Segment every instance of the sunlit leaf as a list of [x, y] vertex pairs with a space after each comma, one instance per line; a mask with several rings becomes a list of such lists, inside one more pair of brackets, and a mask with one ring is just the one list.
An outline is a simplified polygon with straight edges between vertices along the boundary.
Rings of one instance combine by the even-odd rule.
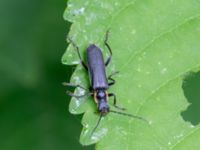
[[[115, 78], [117, 83], [112, 87], [108, 89], [117, 95], [118, 105], [128, 108], [126, 112], [144, 117], [149, 123], [111, 113], [103, 118], [95, 133], [91, 137], [91, 132], [95, 126], [99, 116], [95, 113], [96, 107], [92, 99], [87, 97], [79, 100], [73, 98], [70, 105], [70, 111], [75, 114], [85, 113], [82, 122], [83, 126], [83, 130], [81, 134], [80, 141], [83, 145], [87, 145], [98, 142], [96, 146], [98, 150], [131, 150], [135, 149], [142, 150], [156, 150], [165, 149], [169, 150], [198, 149], [200, 146], [200, 131], [199, 126], [194, 126], [188, 122], [185, 122], [181, 116], [181, 112], [187, 108], [188, 104], [182, 89], [182, 82], [184, 75], [192, 71], [198, 71], [200, 66], [200, 0], [194, 0], [189, 1], [185, 0], [168, 1], [150, 0], [152, 1], [144, 0], [137, 1], [131, 0], [103, 0], [99, 1], [93, 0], [86, 0], [83, 2], [76, 0], [70, 0], [64, 15], [67, 20], [73, 22], [68, 36], [76, 43], [84, 57], [86, 48], [90, 43], [94, 43], [100, 47], [106, 58], [107, 52], [103, 44], [104, 36], [107, 30], [110, 29], [109, 42], [113, 52], [112, 64], [107, 67], [107, 75], [114, 71], [121, 71]], [[87, 72], [81, 67], [75, 49], [70, 45], [62, 58], [63, 64], [79, 64], [71, 79], [71, 82], [81, 84], [87, 88], [89, 82]], [[76, 89], [75, 93], [79, 94], [84, 91]], [[109, 102], [112, 108], [112, 102], [111, 98]]]

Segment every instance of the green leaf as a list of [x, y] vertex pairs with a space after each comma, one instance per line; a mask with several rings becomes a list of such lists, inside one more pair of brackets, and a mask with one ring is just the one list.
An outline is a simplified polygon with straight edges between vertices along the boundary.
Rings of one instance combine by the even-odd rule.
[[[149, 124], [140, 120], [130, 118], [110, 113], [103, 118], [95, 133], [91, 137], [91, 132], [94, 128], [97, 122], [99, 116], [95, 114], [96, 108], [95, 104], [92, 98], [86, 98], [77, 100], [72, 98], [69, 110], [75, 114], [85, 113], [82, 120], [83, 128], [81, 135], [80, 141], [83, 145], [87, 145], [98, 142], [96, 146], [98, 150], [131, 150], [135, 149], [142, 150], [156, 150], [165, 149], [170, 150], [199, 149], [200, 145], [200, 126], [194, 126], [190, 123], [183, 120], [180, 113], [189, 105], [184, 95], [182, 88], [182, 82], [184, 75], [192, 71], [196, 71], [200, 70], [200, 4], [200, 0], [172, 0], [168, 1], [152, 0], [142, 0], [138, 1], [132, 0], [103, 0], [99, 1], [93, 0], [86, 0], [81, 2], [77, 0], [70, 0], [64, 15], [65, 19], [73, 23], [70, 30], [69, 35], [78, 46], [85, 57], [85, 50], [90, 43], [96, 43], [103, 51], [106, 58], [107, 52], [103, 42], [106, 30], [110, 29], [109, 43], [113, 51], [112, 63], [107, 68], [107, 75], [114, 71], [121, 71], [115, 78], [117, 83], [108, 90], [116, 94], [118, 105], [128, 108], [126, 112], [143, 117], [149, 121]], [[88, 78], [87, 73], [79, 64], [72, 77], [71, 82], [88, 87]], [[70, 44], [62, 59], [62, 63], [70, 65], [79, 63], [77, 54], [73, 47]], [[80, 94], [84, 92], [80, 89], [76, 89], [75, 93]], [[110, 99], [109, 103], [112, 108], [112, 100]]]

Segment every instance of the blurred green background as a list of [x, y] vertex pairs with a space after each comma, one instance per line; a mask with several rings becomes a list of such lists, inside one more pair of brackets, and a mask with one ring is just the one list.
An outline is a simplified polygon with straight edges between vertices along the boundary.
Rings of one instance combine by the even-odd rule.
[[[69, 114], [68, 109], [69, 98], [65, 95], [65, 88], [60, 84], [64, 81], [68, 81], [74, 68], [60, 64], [61, 57], [67, 46], [65, 39], [67, 33], [69, 29], [70, 24], [64, 21], [62, 17], [63, 12], [66, 6], [66, 1], [62, 0], [34, 0], [30, 1], [24, 0], [1, 0], [0, 3], [0, 87], [0, 150], [87, 150], [94, 149], [94, 146], [86, 147], [82, 147], [79, 143], [79, 137], [81, 130], [81, 126], [80, 122], [81, 116], [76, 116]], [[185, 120], [191, 121], [196, 125], [200, 120], [198, 116], [200, 112], [199, 106], [200, 106], [199, 94], [200, 84], [200, 73], [188, 77], [183, 84], [186, 96], [192, 105], [182, 114]]]
[[60, 84], [64, 81], [68, 81], [73, 69], [61, 64], [61, 57], [67, 46], [65, 40], [70, 24], [64, 21], [62, 17], [66, 4], [66, 0], [1, 0], [0, 3], [0, 84], [0, 150], [86, 150], [95, 149], [92, 147], [84, 147], [79, 144], [79, 136], [81, 131], [80, 116], [76, 116], [69, 114], [68, 109], [69, 97], [66, 96], [65, 91], [67, 89]]

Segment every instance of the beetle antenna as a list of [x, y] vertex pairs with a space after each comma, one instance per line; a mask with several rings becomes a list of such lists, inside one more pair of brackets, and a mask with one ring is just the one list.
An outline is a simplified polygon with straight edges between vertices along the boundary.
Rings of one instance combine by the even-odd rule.
[[98, 121], [94, 129], [92, 130], [91, 135], [91, 137], [97, 128], [102, 118], [103, 114], [100, 114], [99, 120]]
[[145, 122], [149, 123], [145, 118], [138, 116], [126, 113], [116, 111], [112, 110], [110, 110], [110, 112], [122, 115], [127, 116], [133, 118], [134, 118], [145, 121]]

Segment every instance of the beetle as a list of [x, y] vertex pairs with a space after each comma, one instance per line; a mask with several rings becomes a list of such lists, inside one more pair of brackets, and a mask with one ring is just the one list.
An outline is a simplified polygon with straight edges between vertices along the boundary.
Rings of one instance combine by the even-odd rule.
[[141, 117], [119, 111], [111, 110], [108, 104], [108, 100], [109, 96], [114, 98], [113, 105], [114, 107], [121, 110], [125, 110], [125, 108], [120, 107], [116, 105], [116, 97], [114, 93], [109, 93], [106, 91], [110, 88], [109, 87], [115, 84], [115, 80], [111, 77], [114, 75], [118, 73], [119, 72], [115, 72], [111, 74], [111, 75], [107, 77], [106, 72], [106, 68], [110, 62], [112, 57], [112, 51], [107, 41], [108, 41], [108, 31], [107, 31], [105, 36], [104, 43], [107, 48], [109, 51], [110, 55], [104, 63], [104, 60], [103, 55], [101, 49], [94, 44], [90, 44], [87, 49], [86, 51], [87, 63], [84, 62], [81, 56], [78, 46], [69, 38], [68, 39], [75, 49], [76, 49], [77, 53], [82, 65], [88, 73], [89, 78], [90, 82], [90, 86], [91, 86], [89, 90], [80, 85], [76, 85], [69, 83], [64, 82], [63, 85], [73, 87], [78, 87], [86, 91], [84, 95], [76, 95], [71, 92], [67, 91], [67, 95], [74, 97], [79, 98], [90, 95], [93, 96], [94, 100], [97, 105], [97, 109], [100, 115], [99, 119], [96, 126], [95, 127], [92, 132], [93, 135], [93, 133], [99, 125], [101, 118], [110, 112], [116, 113], [122, 115], [128, 116], [134, 118], [140, 119], [145, 121], [147, 120]]

